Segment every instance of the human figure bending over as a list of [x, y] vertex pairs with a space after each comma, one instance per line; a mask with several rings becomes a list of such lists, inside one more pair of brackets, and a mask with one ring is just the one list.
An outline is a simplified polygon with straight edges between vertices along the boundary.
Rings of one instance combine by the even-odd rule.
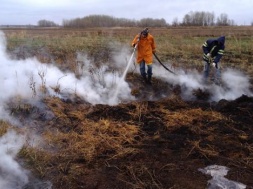
[[202, 47], [203, 51], [204, 69], [203, 73], [204, 81], [206, 83], [209, 76], [210, 66], [211, 64], [215, 69], [214, 80], [215, 84], [220, 84], [220, 79], [221, 75], [220, 71], [220, 67], [219, 63], [224, 53], [225, 47], [225, 36], [222, 36], [216, 39], [209, 39], [205, 42], [203, 43]]

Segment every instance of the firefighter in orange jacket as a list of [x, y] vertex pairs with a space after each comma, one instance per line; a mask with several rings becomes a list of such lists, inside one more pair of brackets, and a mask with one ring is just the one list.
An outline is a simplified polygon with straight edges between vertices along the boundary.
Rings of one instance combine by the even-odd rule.
[[[146, 28], [139, 34], [137, 34], [132, 42], [132, 46], [135, 48], [137, 48], [137, 56], [136, 61], [140, 66], [140, 72], [146, 83], [151, 84], [152, 72], [153, 54], [155, 51], [156, 46], [155, 43], [154, 38], [149, 32], [148, 28]], [[146, 64], [147, 66], [147, 74], [146, 71]]]

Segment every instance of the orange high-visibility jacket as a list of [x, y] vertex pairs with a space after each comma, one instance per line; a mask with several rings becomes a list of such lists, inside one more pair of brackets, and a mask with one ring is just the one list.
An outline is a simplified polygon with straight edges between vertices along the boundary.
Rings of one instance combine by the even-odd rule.
[[142, 60], [144, 60], [146, 64], [152, 64], [153, 62], [153, 52], [155, 52], [156, 45], [155, 44], [153, 36], [150, 34], [148, 34], [146, 38], [145, 38], [141, 36], [139, 42], [138, 42], [139, 35], [141, 34], [137, 34], [132, 42], [132, 47], [134, 44], [136, 45], [138, 41], [137, 51], [137, 60], [136, 58], [137, 63], [141, 63]]

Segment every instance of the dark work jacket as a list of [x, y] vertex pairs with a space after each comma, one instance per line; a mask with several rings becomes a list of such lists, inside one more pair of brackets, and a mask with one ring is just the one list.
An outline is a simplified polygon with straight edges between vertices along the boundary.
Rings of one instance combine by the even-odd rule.
[[[204, 52], [203, 56], [203, 60], [209, 63], [213, 62], [218, 63], [222, 57], [224, 53], [225, 45], [225, 36], [222, 36], [216, 39], [208, 39], [202, 46], [203, 52]], [[206, 56], [209, 52], [211, 55], [211, 57], [210, 58]]]

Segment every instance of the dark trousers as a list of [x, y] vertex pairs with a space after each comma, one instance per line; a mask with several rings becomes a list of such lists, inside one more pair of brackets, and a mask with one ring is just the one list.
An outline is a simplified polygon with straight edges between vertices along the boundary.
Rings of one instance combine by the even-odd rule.
[[146, 72], [146, 64], [144, 60], [140, 63], [140, 72], [143, 77], [147, 77], [145, 76], [148, 75], [148, 77], [151, 77], [152, 75], [152, 64], [148, 65], [147, 66], [147, 73]]

